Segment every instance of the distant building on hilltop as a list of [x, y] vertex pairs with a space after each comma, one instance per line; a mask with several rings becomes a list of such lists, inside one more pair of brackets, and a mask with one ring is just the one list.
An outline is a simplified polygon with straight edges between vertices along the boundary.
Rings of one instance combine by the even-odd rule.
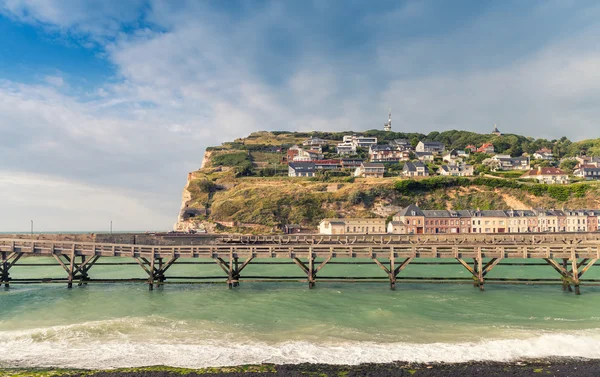
[[501, 136], [502, 134], [498, 129], [496, 124], [494, 124], [494, 128], [491, 134], [498, 136]]
[[384, 131], [391, 131], [392, 124], [391, 115], [391, 109], [390, 109], [388, 117], [388, 121], [385, 123], [384, 124]]

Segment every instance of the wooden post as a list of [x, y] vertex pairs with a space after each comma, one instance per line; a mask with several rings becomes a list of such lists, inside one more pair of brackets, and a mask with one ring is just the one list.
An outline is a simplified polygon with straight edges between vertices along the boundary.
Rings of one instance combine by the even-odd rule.
[[153, 291], [154, 280], [155, 268], [154, 266], [155, 262], [155, 255], [154, 248], [152, 248], [152, 256], [150, 260], [150, 270], [148, 283], [149, 289], [149, 291]]
[[232, 289], [233, 287], [233, 247], [231, 247], [230, 250], [229, 262], [228, 267], [228, 281], [227, 281], [229, 289]]
[[156, 288], [162, 287], [162, 284], [159, 283], [162, 283], [164, 281], [163, 266], [163, 258], [159, 257], [158, 260], [158, 264], [159, 264], [158, 268], [157, 273], [158, 284], [156, 284]]
[[394, 248], [392, 247], [390, 251], [390, 266], [389, 270], [390, 288], [391, 290], [395, 290], [396, 280], [395, 265], [395, 261]]
[[316, 275], [314, 269], [314, 258], [312, 248], [311, 246], [309, 249], [309, 255], [308, 264], [309, 262], [308, 268], [308, 272], [309, 288], [314, 288], [315, 284], [315, 279]]
[[473, 258], [473, 274], [474, 280], [473, 287], [477, 288], [479, 286], [478, 277], [479, 274], [478, 269], [478, 262], [477, 258]]
[[234, 280], [237, 280], [233, 283], [233, 287], [239, 287], [240, 272], [239, 269], [239, 259], [236, 255], [236, 257], [234, 257], [234, 275], [233, 273]]
[[478, 251], [477, 263], [478, 269], [477, 267], [478, 279], [478, 284], [480, 291], [484, 290], [484, 278], [484, 273], [482, 263], [482, 252], [481, 247], [477, 247]]
[[5, 287], [5, 288], [9, 288], [9, 283], [10, 279], [9, 274], [8, 257], [8, 253], [6, 252], [2, 252], [2, 265], [0, 269], [1, 276], [0, 277], [0, 286], [3, 282]]
[[73, 284], [74, 272], [75, 251], [75, 244], [73, 244], [72, 249], [69, 267], [68, 278], [68, 288], [71, 289]]
[[575, 293], [576, 295], [580, 295], [579, 279], [578, 266], [577, 260], [574, 249], [572, 249], [571, 264], [572, 262], [572, 275], [575, 288]]
[[80, 265], [80, 277], [79, 281], [78, 286], [82, 286], [84, 282], [84, 280], [87, 280], [87, 271], [85, 267], [85, 263], [86, 257], [82, 255], [80, 259], [81, 259]]
[[[568, 289], [569, 293], [573, 291], [569, 282], [568, 277], [564, 277], [566, 278], [563, 281], [563, 290]], [[567, 258], [563, 258], [563, 269], [566, 270], [567, 270], [567, 263], [568, 259]]]

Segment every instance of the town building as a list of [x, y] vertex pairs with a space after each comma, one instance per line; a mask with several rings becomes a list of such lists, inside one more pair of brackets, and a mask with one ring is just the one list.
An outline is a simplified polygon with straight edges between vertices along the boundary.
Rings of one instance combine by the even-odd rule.
[[508, 233], [507, 219], [508, 221], [507, 214], [501, 210], [478, 210], [472, 212], [472, 216], [471, 220], [472, 226], [472, 233]]
[[512, 157], [509, 155], [494, 155], [491, 159], [499, 162], [498, 170], [530, 170], [530, 160], [528, 156], [520, 157]]
[[445, 146], [443, 143], [434, 141], [420, 141], [417, 145], [415, 149], [418, 152], [430, 152], [435, 154], [439, 153], [443, 153]]
[[296, 154], [293, 158], [292, 161], [296, 162], [305, 161], [312, 161], [316, 160], [323, 159], [324, 156], [322, 152], [315, 150], [309, 150], [299, 149]]
[[525, 233], [530, 232], [537, 231], [538, 224], [538, 220], [537, 216], [535, 212], [531, 210], [511, 210], [506, 211], [508, 219], [507, 218], [508, 233]]
[[352, 155], [356, 154], [356, 146], [352, 143], [344, 142], [342, 143], [338, 143], [336, 147], [336, 153], [339, 155]]
[[407, 229], [405, 224], [401, 221], [390, 221], [387, 226], [387, 233], [392, 234], [407, 234]]
[[288, 177], [314, 177], [316, 171], [314, 162], [290, 162], [288, 165]]
[[398, 146], [399, 147], [404, 150], [411, 150], [412, 148], [412, 146], [409, 140], [407, 139], [395, 139], [393, 142], [393, 144]]
[[398, 147], [394, 145], [372, 145], [369, 149], [369, 157], [371, 162], [389, 162], [408, 161], [410, 158], [410, 152], [408, 151], [402, 150]]
[[343, 234], [383, 234], [387, 233], [386, 224], [386, 220], [382, 218], [341, 218], [339, 219], [323, 219], [319, 225], [319, 233], [328, 235]]
[[496, 123], [494, 126], [493, 132], [492, 130], [491, 134], [498, 136], [502, 136], [502, 134], [497, 127]]
[[384, 123], [384, 131], [389, 132], [391, 131], [392, 127], [391, 113], [391, 109], [390, 109], [388, 117], [388, 121]]
[[537, 169], [533, 169], [521, 176], [521, 178], [526, 179], [536, 179], [539, 183], [554, 184], [564, 184], [569, 183], [570, 179], [568, 174], [560, 169], [552, 167], [538, 167]]
[[574, 170], [573, 174], [575, 177], [582, 178], [588, 180], [599, 180], [600, 178], [600, 169], [597, 165], [593, 165], [589, 164], [591, 165], [581, 165]]
[[592, 165], [599, 166], [600, 164], [600, 157], [576, 156], [578, 157], [575, 157], [576, 161], [581, 165]]
[[458, 176], [462, 177], [467, 176], [473, 176], [474, 172], [474, 168], [473, 165], [463, 164], [449, 164], [447, 165], [442, 165], [438, 170], [438, 174], [445, 176]]
[[483, 143], [481, 147], [477, 148], [476, 152], [478, 153], [482, 153], [491, 154], [495, 153], [495, 149], [493, 144], [491, 143]]
[[378, 144], [377, 143], [377, 137], [358, 136], [354, 135], [345, 135], [343, 138], [343, 143], [349, 143], [353, 144], [355, 148], [368, 148], [372, 145]]
[[415, 157], [420, 161], [427, 161], [429, 162], [434, 161], [434, 154], [431, 152], [414, 152]]
[[468, 233], [470, 232], [471, 222], [471, 212], [464, 210], [459, 211], [437, 210], [422, 210], [424, 217], [424, 234], [445, 234]]
[[448, 151], [443, 155], [442, 160], [449, 163], [453, 164], [455, 163], [462, 162], [464, 157], [468, 157], [468, 154], [463, 150], [451, 149], [453, 150]]
[[314, 136], [310, 138], [303, 141], [303, 146], [307, 146], [311, 148], [311, 149], [315, 148], [320, 148], [326, 145], [327, 145], [327, 141], [323, 139]]
[[588, 222], [587, 218], [588, 216], [585, 210], [564, 210], [566, 217], [566, 232], [587, 232], [587, 226]]
[[341, 160], [337, 159], [329, 159], [327, 160], [316, 160], [314, 161], [315, 167], [316, 170], [333, 171], [341, 170]]
[[477, 147], [471, 144], [465, 147], [465, 149], [470, 151], [471, 152], [476, 152], [477, 148]]
[[358, 166], [359, 168], [364, 161], [363, 159], [354, 158], [356, 159], [350, 158], [342, 158], [341, 161], [341, 168], [344, 169], [349, 169], [353, 171], [354, 171]]
[[424, 177], [429, 176], [429, 170], [427, 166], [420, 161], [413, 162], [409, 161], [404, 164], [404, 166], [402, 171], [402, 175], [406, 177]]
[[416, 204], [411, 204], [406, 207], [393, 216], [392, 220], [397, 222], [401, 222], [405, 224], [406, 234], [424, 234], [424, 222], [425, 218], [423, 212]]
[[354, 175], [355, 177], [370, 178], [383, 178], [385, 172], [385, 168], [383, 164], [379, 163], [369, 163], [363, 162], [360, 167], [356, 168]]
[[547, 148], [543, 148], [541, 149], [536, 151], [533, 155], [535, 159], [551, 161], [554, 160], [554, 156], [551, 150]]

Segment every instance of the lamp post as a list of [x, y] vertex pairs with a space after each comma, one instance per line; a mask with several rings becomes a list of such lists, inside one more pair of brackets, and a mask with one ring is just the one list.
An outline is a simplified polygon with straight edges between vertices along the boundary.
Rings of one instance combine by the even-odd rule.
[[110, 232], [111, 236], [113, 232], [112, 228], [113, 230], [113, 223], [111, 219], [110, 221]]
[[33, 234], [34, 223], [33, 220], [30, 220], [30, 232], [32, 236]]

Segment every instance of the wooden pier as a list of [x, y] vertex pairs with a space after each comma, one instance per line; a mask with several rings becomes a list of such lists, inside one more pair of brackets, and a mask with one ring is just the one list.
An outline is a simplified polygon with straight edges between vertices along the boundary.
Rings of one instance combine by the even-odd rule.
[[[0, 239], [0, 283], [7, 288], [12, 284], [55, 283], [66, 283], [69, 288], [76, 284], [119, 282], [144, 282], [151, 290], [156, 286], [178, 283], [195, 283], [224, 282], [231, 288], [239, 286], [240, 282], [262, 282], [299, 281], [307, 283], [311, 289], [318, 281], [386, 281], [393, 290], [398, 281], [452, 283], [472, 283], [482, 291], [486, 282], [498, 284], [562, 284], [563, 289], [580, 294], [580, 285], [600, 285], [600, 280], [582, 279], [583, 275], [600, 259], [600, 233], [541, 233], [537, 234], [522, 234], [406, 235], [367, 235], [325, 236], [321, 235], [251, 236], [221, 235], [216, 243], [208, 245], [168, 246], [48, 241], [16, 239]], [[37, 278], [15, 279], [10, 276], [11, 270], [20, 266], [47, 266], [48, 264], [26, 263], [33, 257], [51, 257], [65, 270], [65, 279]], [[471, 274], [471, 279], [444, 277], [405, 277], [400, 274], [411, 264], [460, 264]], [[531, 266], [547, 265], [557, 273], [556, 279], [535, 279], [526, 277], [510, 279], [491, 278], [487, 275], [499, 264], [506, 265]], [[318, 277], [320, 271], [328, 265], [339, 264], [365, 264], [365, 260], [371, 261], [383, 271], [380, 277]], [[90, 274], [92, 267], [99, 265], [122, 265], [137, 264], [147, 273], [147, 279], [93, 279]], [[216, 264], [223, 270], [223, 276], [184, 277], [167, 275], [168, 270], [175, 264]], [[243, 272], [249, 264], [271, 265], [296, 264], [302, 276], [243, 276]]]

